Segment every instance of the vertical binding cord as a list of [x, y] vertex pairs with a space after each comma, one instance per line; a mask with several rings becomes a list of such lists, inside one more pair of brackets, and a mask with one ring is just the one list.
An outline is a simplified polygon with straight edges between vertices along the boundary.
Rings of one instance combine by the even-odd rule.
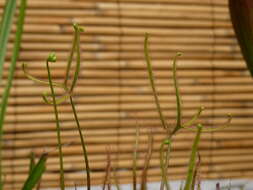
[[[211, 45], [211, 53], [210, 57], [211, 71], [211, 83], [212, 87], [211, 98], [211, 126], [214, 127], [215, 112], [216, 106], [216, 97], [215, 99], [216, 91], [216, 86], [215, 67], [214, 63], [216, 56], [216, 41], [215, 24], [216, 20], [215, 15], [215, 6], [213, 0], [210, 0], [210, 4], [211, 22], [211, 36], [212, 40]], [[208, 174], [209, 172], [210, 176], [213, 171], [213, 148], [214, 136], [213, 131], [211, 131], [211, 135], [209, 151], [209, 161]]]
[[119, 158], [120, 144], [120, 136], [121, 138], [120, 130], [122, 127], [122, 117], [121, 119], [122, 111], [122, 72], [122, 68], [121, 64], [122, 58], [122, 38], [124, 34], [123, 35], [122, 22], [121, 4], [120, 0], [117, 0], [116, 3], [117, 3], [118, 27], [119, 31], [118, 40], [118, 55], [116, 59], [118, 66], [118, 77], [117, 75], [118, 83], [118, 99], [117, 103], [118, 111], [117, 109], [118, 114], [118, 118], [117, 135], [117, 152], [115, 160], [115, 175], [117, 175], [118, 165]]

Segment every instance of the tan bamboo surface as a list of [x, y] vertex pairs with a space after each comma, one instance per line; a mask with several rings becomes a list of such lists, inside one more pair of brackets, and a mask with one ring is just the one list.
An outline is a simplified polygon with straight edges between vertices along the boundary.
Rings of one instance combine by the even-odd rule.
[[[29, 0], [22, 44], [22, 49], [9, 102], [4, 130], [4, 156], [3, 167], [5, 175], [5, 189], [10, 190], [20, 189], [27, 176], [30, 152], [34, 151], [38, 157], [45, 151], [50, 152], [46, 171], [41, 182], [41, 187], [59, 187], [59, 170], [56, 131], [52, 106], [44, 104], [41, 95], [44, 91], [49, 91], [49, 87], [36, 84], [25, 77], [21, 68], [21, 63], [26, 61], [29, 72], [38, 78], [47, 79], [45, 60], [50, 52], [54, 51], [57, 55], [57, 63], [52, 64], [54, 81], [62, 82], [72, 39], [72, 22], [77, 22], [86, 29], [81, 36], [82, 63], [80, 75], [74, 95], [74, 99], [85, 138], [89, 155], [92, 180], [92, 184], [97, 185], [103, 184], [107, 162], [107, 151], [111, 152], [111, 160], [115, 175], [110, 176], [113, 184], [117, 180], [121, 183], [132, 183], [133, 153], [137, 125], [140, 129], [138, 168], [138, 181], [140, 177], [148, 145], [148, 133], [152, 133], [154, 138], [153, 153], [148, 174], [148, 181], [160, 181], [159, 156], [160, 144], [166, 135], [160, 123], [149, 83], [144, 59], [143, 44], [145, 31], [150, 34], [150, 49], [157, 88], [163, 111], [170, 126], [175, 126], [176, 109], [175, 96], [172, 78], [172, 59], [178, 51], [183, 53], [178, 62], [178, 78], [183, 104], [183, 120], [187, 121], [195, 114], [200, 106], [204, 105], [205, 109], [199, 121], [209, 128], [221, 126], [226, 122], [228, 113], [234, 115], [230, 127], [220, 131], [209, 133], [203, 133], [200, 145], [201, 164], [200, 175], [202, 179], [214, 179], [253, 178], [253, 87], [251, 78], [243, 60], [232, 29], [226, 0], [33, 0]], [[65, 182], [67, 186], [86, 184], [85, 166], [77, 130], [69, 101], [59, 106], [61, 123], [65, 170]], [[175, 136], [168, 174], [170, 180], [183, 180], [185, 176], [192, 143], [195, 133], [187, 130], [183, 130]], [[13, 25], [4, 72], [5, 82], [13, 44], [15, 28]], [[4, 0], [0, 0], [0, 15], [3, 11]], [[4, 81], [0, 89], [0, 93], [3, 93]]]

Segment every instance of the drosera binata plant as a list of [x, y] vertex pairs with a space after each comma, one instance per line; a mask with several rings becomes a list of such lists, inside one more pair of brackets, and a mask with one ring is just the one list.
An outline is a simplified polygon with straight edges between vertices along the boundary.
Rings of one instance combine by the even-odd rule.
[[[90, 190], [90, 172], [89, 165], [88, 156], [83, 135], [79, 121], [77, 113], [73, 99], [73, 92], [77, 82], [78, 77], [80, 70], [81, 59], [80, 42], [80, 33], [84, 31], [78, 24], [74, 23], [73, 25], [74, 31], [74, 37], [72, 46], [69, 58], [67, 64], [65, 78], [63, 83], [57, 83], [53, 81], [52, 77], [49, 63], [53, 63], [56, 62], [56, 55], [53, 53], [49, 54], [48, 58], [46, 62], [48, 77], [48, 81], [41, 80], [33, 76], [27, 71], [26, 64], [22, 66], [24, 73], [28, 78], [39, 84], [46, 85], [50, 87], [50, 92], [44, 92], [42, 96], [45, 103], [53, 105], [55, 117], [57, 134], [58, 146], [59, 153], [60, 169], [60, 184], [61, 190], [65, 190], [64, 177], [64, 169], [63, 158], [61, 138], [61, 131], [59, 115], [58, 111], [57, 106], [67, 100], [69, 100], [71, 105], [75, 120], [78, 130], [81, 142], [86, 169], [87, 181], [87, 190]], [[75, 70], [73, 78], [70, 85], [68, 83], [70, 77], [71, 79], [70, 72], [71, 68], [74, 57], [74, 53], [76, 53], [76, 59]], [[64, 95], [60, 97], [56, 97], [54, 88], [56, 87], [64, 89]]]
[[[160, 190], [167, 189], [165, 190], [170, 190], [170, 187], [168, 181], [167, 175], [167, 171], [169, 163], [169, 159], [171, 148], [172, 141], [172, 137], [177, 134], [179, 130], [184, 129], [196, 131], [196, 135], [192, 147], [191, 154], [188, 165], [187, 176], [183, 190], [193, 190], [192, 185], [193, 187], [194, 181], [194, 175], [196, 168], [196, 162], [197, 158], [198, 146], [200, 142], [201, 133], [204, 132], [216, 131], [228, 127], [230, 123], [232, 118], [230, 114], [228, 114], [228, 119], [224, 126], [217, 127], [217, 128], [207, 129], [200, 123], [195, 124], [205, 107], [200, 107], [197, 112], [188, 122], [182, 123], [182, 117], [181, 98], [179, 89], [177, 81], [177, 69], [176, 62], [178, 57], [181, 56], [181, 53], [177, 53], [173, 60], [173, 78], [174, 86], [176, 97], [177, 113], [176, 120], [176, 124], [171, 133], [169, 127], [164, 116], [159, 100], [158, 94], [156, 89], [152, 66], [151, 63], [151, 59], [149, 55], [148, 44], [149, 35], [146, 32], [144, 43], [144, 50], [145, 58], [147, 66], [148, 75], [157, 110], [159, 115], [162, 126], [166, 131], [167, 137], [162, 143], [160, 149], [160, 165], [162, 180]], [[168, 147], [167, 148], [164, 154], [164, 147]], [[192, 126], [197, 126], [193, 129]]]
[[[73, 24], [74, 34], [73, 42], [67, 64], [64, 80], [62, 83], [54, 82], [51, 74], [50, 63], [53, 63], [57, 61], [56, 55], [54, 53], [50, 53], [46, 61], [46, 66], [48, 77], [48, 81], [41, 80], [31, 75], [28, 71], [26, 64], [22, 64], [22, 69], [27, 77], [37, 83], [48, 86], [50, 88], [50, 92], [43, 92], [42, 96], [45, 103], [52, 105], [54, 109], [58, 144], [60, 167], [60, 184], [61, 190], [65, 190], [64, 177], [64, 170], [61, 137], [61, 129], [58, 109], [57, 106], [65, 101], [69, 100], [71, 105], [80, 138], [83, 151], [83, 155], [86, 168], [87, 182], [87, 189], [91, 190], [91, 184], [89, 164], [88, 156], [82, 131], [73, 99], [73, 92], [76, 85], [80, 69], [81, 60], [80, 43], [80, 34], [84, 30], [77, 24]], [[177, 81], [177, 69], [176, 64], [177, 58], [182, 54], [178, 53], [173, 60], [173, 80], [176, 96], [177, 114], [175, 128], [171, 131], [164, 116], [156, 89], [151, 62], [148, 49], [148, 34], [145, 34], [144, 50], [150, 84], [161, 123], [166, 132], [166, 137], [160, 145], [160, 166], [162, 181], [161, 180], [160, 190], [170, 190], [170, 186], [168, 180], [167, 171], [169, 164], [173, 136], [183, 129], [191, 130], [196, 132], [188, 165], [187, 176], [184, 187], [183, 185], [180, 189], [185, 190], [193, 190], [195, 185], [195, 177], [198, 166], [196, 166], [196, 162], [198, 153], [198, 146], [200, 142], [201, 133], [206, 132], [219, 130], [228, 126], [231, 121], [231, 116], [229, 115], [228, 120], [224, 126], [211, 129], [206, 128], [200, 123], [196, 123], [200, 116], [204, 108], [200, 107], [190, 120], [183, 123], [182, 118], [181, 97]], [[149, 135], [148, 147], [144, 167], [142, 172], [140, 188], [142, 190], [147, 190], [147, 172], [151, 158], [152, 152], [153, 137]], [[137, 190], [137, 164], [139, 140], [139, 127], [136, 130], [136, 138], [133, 156], [133, 190]], [[76, 54], [76, 60], [75, 69], [73, 77], [70, 76], [70, 71], [72, 67], [72, 63], [74, 58], [74, 54]], [[61, 96], [56, 96], [55, 88], [60, 88], [64, 90], [64, 94]], [[108, 154], [108, 160], [107, 177], [111, 172], [111, 167], [110, 154]], [[109, 190], [111, 187], [111, 180], [106, 178], [107, 183]], [[47, 158], [42, 156], [41, 159], [43, 159], [45, 164]], [[39, 171], [44, 172], [45, 168], [41, 167]], [[36, 169], [34, 168], [32, 163], [30, 168]], [[117, 183], [116, 184], [117, 189], [120, 189]], [[198, 190], [200, 189], [200, 186], [196, 186]], [[31, 175], [33, 170], [29, 170]], [[30, 182], [30, 184], [35, 185], [35, 183]]]

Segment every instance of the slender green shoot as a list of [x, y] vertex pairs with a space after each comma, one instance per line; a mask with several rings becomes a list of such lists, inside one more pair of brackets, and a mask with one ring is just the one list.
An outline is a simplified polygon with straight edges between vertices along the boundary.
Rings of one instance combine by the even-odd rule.
[[191, 190], [191, 188], [193, 180], [194, 172], [194, 168], [196, 163], [198, 147], [200, 140], [200, 138], [203, 127], [201, 124], [198, 124], [197, 127], [197, 131], [192, 148], [192, 150], [189, 163], [188, 166], [188, 168], [186, 182], [184, 189], [185, 190]]
[[178, 56], [181, 56], [181, 53], [177, 53], [177, 54], [174, 59], [173, 62], [173, 79], [175, 91], [176, 96], [177, 112], [176, 126], [172, 132], [172, 135], [176, 133], [181, 127], [181, 120], [182, 116], [181, 111], [181, 100], [180, 93], [177, 80], [177, 70], [176, 61]]
[[37, 164], [35, 165], [30, 173], [30, 174], [27, 179], [23, 186], [22, 190], [32, 190], [35, 186], [40, 180], [43, 173], [45, 172], [46, 168], [46, 163], [48, 155], [47, 153], [44, 153], [41, 157]]
[[68, 81], [70, 72], [71, 66], [73, 59], [76, 46], [77, 42], [77, 37], [78, 37], [77, 33], [78, 31], [76, 27], [75, 28], [75, 24], [73, 24], [73, 26], [75, 30], [74, 38], [72, 44], [72, 46], [69, 58], [68, 59], [66, 70], [65, 78], [64, 81], [64, 85], [67, 86], [68, 86]]
[[8, 39], [10, 34], [12, 23], [13, 17], [15, 13], [16, 7], [16, 0], [6, 0], [5, 2], [5, 6], [4, 11], [1, 22], [0, 31], [0, 45], [1, 43], [0, 50], [0, 85], [2, 80], [3, 67], [5, 59], [7, 49]]
[[[162, 179], [161, 183], [160, 190], [163, 190], [165, 185], [166, 190], [170, 190], [170, 187], [168, 182], [167, 173], [168, 163], [170, 155], [171, 147], [171, 141], [170, 139], [166, 139], [165, 142], [164, 140], [160, 147], [160, 166]], [[166, 153], [166, 155], [164, 155], [164, 150], [165, 146], [167, 146]]]
[[65, 189], [64, 178], [64, 169], [62, 148], [61, 137], [60, 121], [59, 120], [58, 111], [57, 107], [55, 94], [52, 80], [51, 76], [50, 65], [49, 67], [49, 62], [56, 62], [56, 57], [54, 53], [51, 53], [48, 58], [46, 62], [46, 64], [48, 76], [49, 83], [52, 96], [54, 111], [56, 123], [57, 137], [58, 144], [57, 142], [59, 152], [60, 170], [60, 184], [61, 190], [63, 190]]
[[[80, 27], [77, 23], [74, 23], [73, 26], [75, 31], [74, 38], [72, 45], [72, 46], [69, 58], [68, 57], [68, 61], [66, 69], [66, 73], [64, 83], [65, 86], [68, 86], [68, 82], [71, 66], [73, 59], [74, 53], [78, 43], [80, 43], [77, 41], [80, 41], [80, 37], [78, 36], [81, 34], [79, 33], [84, 31], [84, 29]], [[80, 52], [80, 47], [79, 50], [76, 50]], [[79, 67], [81, 66], [78, 66], [75, 68]], [[73, 81], [72, 84], [73, 86]], [[80, 57], [80, 54], [79, 55]]]
[[84, 30], [81, 28], [76, 24], [74, 24], [75, 34], [76, 37], [74, 38], [77, 38], [76, 47], [76, 54], [77, 56], [76, 61], [75, 72], [72, 83], [70, 89], [69, 93], [71, 94], [76, 84], [80, 70], [81, 63], [81, 59], [80, 44], [80, 32], [81, 32]]
[[[199, 152], [198, 154], [198, 160], [196, 164], [194, 172], [192, 185], [191, 190], [194, 190], [196, 185], [196, 181], [197, 182], [199, 181], [197, 180], [200, 167], [201, 163], [201, 158]], [[198, 183], [197, 184], [198, 186]]]
[[84, 139], [81, 128], [77, 114], [73, 100], [72, 96], [70, 96], [70, 101], [74, 115], [78, 130], [80, 138], [83, 151], [83, 154], [85, 162], [86, 167], [87, 183], [87, 190], [90, 190], [91, 186], [90, 171], [88, 158], [88, 154], [86, 148]]
[[[27, 1], [26, 0], [22, 0], [21, 3], [19, 10], [19, 14], [17, 24], [17, 28], [14, 45], [11, 61], [11, 66], [10, 64], [9, 71], [7, 81], [2, 97], [0, 111], [0, 190], [2, 190], [2, 183], [3, 185], [2, 178], [2, 149], [3, 127], [8, 103], [8, 99], [10, 95], [10, 90], [12, 86], [12, 82], [13, 80], [16, 67], [16, 63], [19, 56], [20, 47], [23, 31]], [[0, 50], [0, 82], [1, 84], [2, 74], [3, 64], [5, 56], [6, 48], [8, 40], [8, 37], [10, 30], [13, 14], [14, 14], [16, 5], [16, 1], [11, 0], [7, 0], [6, 5], [2, 22], [0, 34], [0, 45], [1, 43]]]
[[144, 47], [145, 60], [146, 60], [147, 67], [149, 78], [150, 83], [152, 90], [156, 105], [162, 125], [164, 129], [167, 129], [168, 127], [165, 117], [163, 115], [159, 100], [158, 94], [156, 88], [154, 78], [153, 71], [151, 63], [151, 60], [149, 55], [148, 44], [148, 40], [149, 36], [146, 32], [145, 36]]
[[[82, 32], [84, 30], [77, 25], [78, 24], [73, 24], [75, 31], [74, 41], [71, 52], [68, 62], [66, 73], [66, 76], [64, 84], [67, 85], [67, 78], [68, 80], [69, 75], [69, 71], [71, 67], [71, 65], [74, 53], [76, 51], [77, 56], [76, 65], [74, 76], [70, 89], [70, 91], [65, 93], [69, 93], [69, 97], [75, 119], [79, 134], [83, 151], [83, 154], [85, 162], [86, 167], [87, 183], [87, 189], [90, 190], [91, 186], [90, 171], [88, 158], [88, 154], [86, 148], [85, 141], [83, 136], [81, 127], [79, 121], [78, 117], [73, 100], [72, 96], [71, 94], [75, 86], [79, 75], [81, 59], [80, 50], [80, 32]], [[69, 89], [67, 88], [69, 87], [65, 86], [65, 89]]]

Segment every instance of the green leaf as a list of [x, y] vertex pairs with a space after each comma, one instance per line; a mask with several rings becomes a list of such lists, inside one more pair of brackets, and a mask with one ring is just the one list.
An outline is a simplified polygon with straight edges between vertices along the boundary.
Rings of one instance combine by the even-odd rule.
[[47, 153], [44, 153], [40, 158], [40, 159], [36, 165], [35, 165], [27, 179], [22, 189], [23, 190], [32, 190], [39, 181], [40, 180], [42, 175], [46, 169], [46, 163], [47, 157]]
[[251, 0], [229, 0], [229, 6], [231, 19], [234, 29], [237, 38], [244, 58], [247, 64], [247, 66], [251, 74], [252, 77], [253, 75], [253, 1]]
[[0, 45], [1, 43], [0, 50], [0, 83], [2, 79], [3, 66], [5, 58], [7, 47], [8, 39], [11, 29], [12, 22], [16, 7], [16, 0], [6, 0], [5, 7], [2, 20], [1, 22], [0, 31]]
[[[23, 30], [24, 21], [25, 17], [25, 13], [27, 2], [26, 0], [22, 0], [21, 3], [19, 11], [19, 15], [17, 24], [17, 28], [15, 40], [11, 62], [8, 75], [7, 83], [2, 96], [0, 111], [0, 184], [2, 184], [3, 184], [2, 179], [2, 144], [3, 128], [6, 110], [10, 93], [10, 90], [12, 86], [12, 81], [14, 77], [14, 74], [16, 66], [16, 62], [19, 56], [20, 47]], [[15, 11], [16, 3], [16, 1], [10, 0], [8, 0], [6, 5], [3, 20], [1, 26], [0, 38], [0, 42], [1, 46], [0, 47], [0, 82], [2, 78], [2, 71], [6, 50], [6, 48], [8, 40], [8, 36], [10, 32], [11, 23], [13, 15]], [[0, 185], [0, 190], [2, 190], [2, 186]]]

